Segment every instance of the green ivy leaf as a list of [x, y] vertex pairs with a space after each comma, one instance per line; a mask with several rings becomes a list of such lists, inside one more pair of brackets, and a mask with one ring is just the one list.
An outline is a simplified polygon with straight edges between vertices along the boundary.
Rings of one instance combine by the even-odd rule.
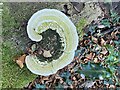
[[64, 90], [64, 89], [63, 85], [59, 83], [56, 87], [55, 85], [55, 90]]
[[71, 73], [69, 71], [65, 71], [67, 72], [63, 72], [62, 74], [59, 75], [63, 78], [64, 78], [64, 81], [69, 85], [73, 84], [72, 83], [72, 81], [70, 79]]
[[109, 20], [108, 19], [104, 19], [100, 22], [102, 26], [103, 24], [105, 27], [109, 27], [110, 29], [111, 25], [111, 24]]
[[46, 86], [45, 85], [41, 85], [36, 83], [35, 86], [35, 88], [40, 89], [46, 90], [45, 89]]
[[[92, 79], [93, 78], [99, 78], [100, 75], [104, 76], [106, 72], [106, 70], [102, 67], [100, 63], [98, 64], [90, 63], [90, 62], [86, 64], [81, 64], [82, 70], [78, 70], [77, 73], [83, 74], [87, 77]], [[94, 74], [93, 75], [93, 73], [94, 73]]]

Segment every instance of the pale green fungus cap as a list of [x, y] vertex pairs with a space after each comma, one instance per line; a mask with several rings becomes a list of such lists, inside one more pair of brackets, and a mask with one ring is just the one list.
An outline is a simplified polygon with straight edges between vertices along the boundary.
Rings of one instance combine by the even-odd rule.
[[43, 37], [40, 34], [47, 30], [49, 30], [50, 27], [52, 30], [56, 30], [56, 31], [62, 39], [62, 40], [64, 43], [64, 47], [62, 55], [57, 59], [50, 62], [44, 61], [46, 62], [40, 62], [38, 58], [36, 56], [30, 55], [26, 56], [26, 57], [25, 61], [28, 69], [35, 74], [40, 75], [47, 76], [55, 73], [60, 69], [61, 69], [67, 65], [73, 60], [75, 51], [77, 49], [78, 43], [78, 35], [76, 29], [76, 28], [70, 19], [63, 13], [57, 10], [53, 9], [44, 9], [39, 11], [34, 14], [33, 15], [28, 22], [27, 29], [28, 36], [32, 41], [36, 41], [37, 42], [41, 41]]

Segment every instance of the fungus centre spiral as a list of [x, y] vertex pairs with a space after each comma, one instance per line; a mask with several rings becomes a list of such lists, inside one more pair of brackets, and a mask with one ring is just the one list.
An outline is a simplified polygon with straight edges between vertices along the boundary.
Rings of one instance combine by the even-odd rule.
[[[56, 60], [61, 56], [63, 52], [64, 46], [63, 47], [64, 42], [62, 42], [60, 35], [55, 31], [57, 30], [48, 29], [47, 30], [41, 33], [40, 35], [42, 35], [42, 40], [41, 41], [36, 43], [36, 47], [37, 53], [36, 55], [39, 61], [43, 62], [46, 61], [51, 62], [52, 60]], [[43, 54], [44, 53], [44, 50], [49, 51], [51, 55], [51, 57], [46, 57], [42, 54], [40, 53], [39, 53], [42, 49]]]

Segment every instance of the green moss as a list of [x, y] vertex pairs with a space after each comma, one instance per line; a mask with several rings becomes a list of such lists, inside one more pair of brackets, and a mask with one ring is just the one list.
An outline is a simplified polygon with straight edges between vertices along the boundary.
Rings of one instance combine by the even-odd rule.
[[13, 18], [11, 15], [9, 9], [7, 6], [8, 6], [8, 3], [5, 3], [3, 6], [2, 20], [2, 22], [3, 32], [2, 30], [3, 40], [4, 38], [8, 38], [12, 37], [12, 36], [15, 32], [13, 34], [13, 29], [19, 26], [19, 23], [15, 22], [14, 16]]
[[23, 87], [31, 81], [37, 76], [33, 74], [25, 67], [23, 69], [19, 69], [21, 68], [13, 61], [13, 57], [17, 55], [19, 55], [24, 52], [19, 48], [17, 48], [18, 46], [17, 47], [14, 41], [12, 41], [13, 35], [16, 35], [16, 32], [14, 30], [19, 27], [19, 23], [14, 20], [16, 19], [12, 16], [11, 15], [8, 5], [8, 3], [5, 3], [3, 7], [2, 23], [3, 24], [2, 35], [3, 39], [2, 48], [2, 60], [1, 58], [2, 66], [1, 64], [2, 68], [2, 88], [21, 88]]
[[85, 18], [81, 18], [77, 24], [76, 27], [77, 27], [77, 31], [79, 36], [80, 41], [81, 40], [84, 34], [83, 28], [84, 28], [87, 22]]
[[[20, 69], [18, 65], [13, 61], [13, 57], [16, 56], [16, 48], [13, 47], [11, 42], [7, 41], [9, 42], [4, 42], [2, 45], [2, 88], [20, 88], [26, 85], [27, 84], [37, 76], [35, 75], [34, 75], [25, 67], [22, 69]], [[21, 50], [18, 54], [17, 52], [17, 55], [22, 53]]]

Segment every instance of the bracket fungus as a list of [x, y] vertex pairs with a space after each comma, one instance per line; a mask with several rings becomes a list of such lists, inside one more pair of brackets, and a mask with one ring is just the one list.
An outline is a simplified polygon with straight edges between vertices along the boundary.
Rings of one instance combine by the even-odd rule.
[[[55, 73], [60, 69], [61, 69], [67, 65], [72, 61], [74, 57], [75, 51], [77, 49], [78, 43], [78, 35], [76, 29], [76, 28], [70, 19], [63, 13], [55, 9], [44, 9], [37, 12], [29, 19], [27, 27], [27, 32], [28, 36], [31, 40], [36, 42], [38, 47], [42, 45], [43, 54], [41, 57], [41, 54], [36, 55], [32, 55], [30, 54], [26, 56], [25, 62], [28, 69], [33, 73], [39, 75], [47, 76]], [[40, 48], [36, 48], [38, 49]]]

